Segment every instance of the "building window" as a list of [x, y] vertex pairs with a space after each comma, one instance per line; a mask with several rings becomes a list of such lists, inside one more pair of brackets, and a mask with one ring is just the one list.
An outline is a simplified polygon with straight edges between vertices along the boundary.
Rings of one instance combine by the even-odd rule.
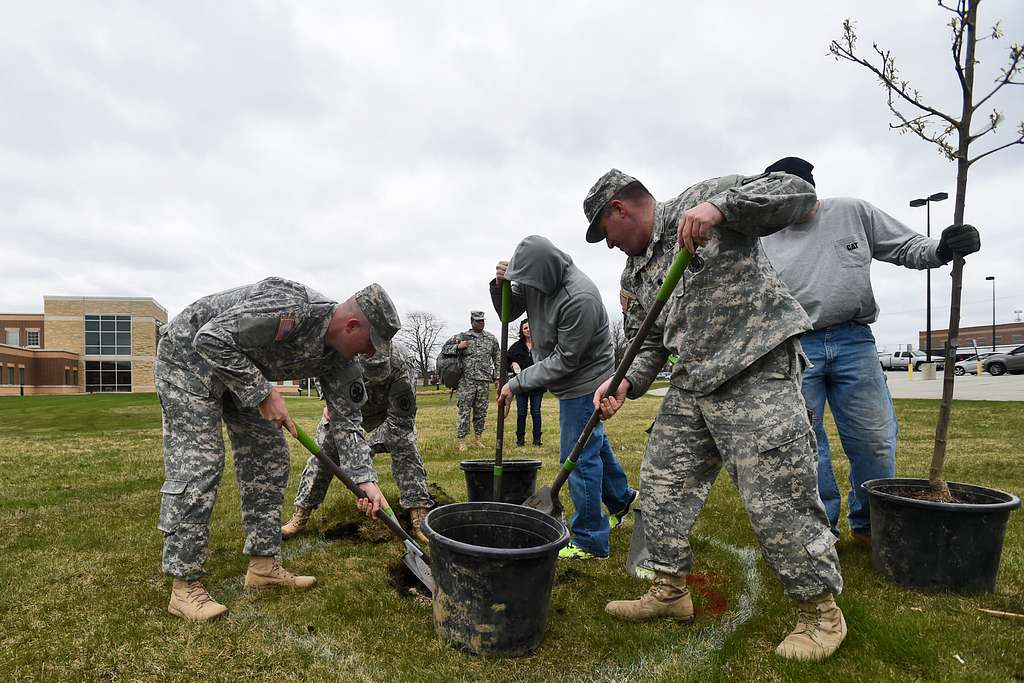
[[40, 344], [40, 334], [38, 330], [32, 330], [27, 332], [27, 339], [26, 346], [31, 347], [38, 347]]
[[64, 373], [64, 385], [71, 385], [71, 371], [69, 368], [65, 368]]
[[11, 385], [15, 385], [15, 367], [7, 367], [7, 384]]
[[130, 361], [86, 361], [86, 392], [131, 392], [132, 370]]
[[21, 385], [25, 385], [25, 369], [26, 368], [23, 367], [19, 368], [19, 384]]
[[86, 315], [85, 320], [85, 355], [131, 355], [131, 317], [119, 315]]
[[20, 328], [7, 328], [5, 335], [5, 344], [12, 346], [20, 346]]

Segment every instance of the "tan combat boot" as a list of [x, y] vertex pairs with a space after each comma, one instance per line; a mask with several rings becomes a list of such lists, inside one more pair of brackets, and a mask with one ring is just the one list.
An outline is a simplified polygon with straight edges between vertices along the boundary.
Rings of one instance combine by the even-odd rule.
[[213, 599], [199, 580], [187, 581], [175, 578], [173, 581], [170, 601], [168, 605], [168, 613], [195, 622], [202, 622], [216, 619], [227, 613], [228, 608]]
[[316, 582], [315, 576], [297, 576], [284, 569], [274, 556], [251, 556], [244, 584], [246, 589], [259, 589], [278, 586], [282, 586], [300, 589], [305, 589], [314, 586]]
[[475, 436], [474, 442], [474, 446], [480, 448], [484, 448], [485, 446], [480, 435], [479, 434]]
[[429, 510], [421, 507], [422, 508], [412, 508], [409, 510], [410, 516], [410, 525], [412, 528], [412, 534], [415, 539], [424, 546], [429, 545], [429, 540], [425, 535], [422, 529], [421, 525]]
[[818, 661], [827, 658], [837, 650], [847, 634], [847, 627], [843, 613], [837, 605], [831, 593], [825, 593], [807, 602], [798, 602], [798, 621], [796, 627], [776, 648], [776, 653], [785, 658], [806, 661]]
[[467, 448], [465, 437], [458, 437], [457, 442], [458, 452], [466, 452]]
[[685, 622], [693, 621], [694, 611], [691, 595], [686, 585], [685, 576], [675, 576], [657, 572], [654, 580], [654, 584], [645, 595], [636, 600], [608, 602], [605, 611], [614, 616], [631, 621], [640, 621], [663, 617]]
[[300, 506], [296, 506], [291, 517], [285, 525], [281, 527], [282, 540], [287, 540], [301, 532], [306, 528], [308, 521], [313, 510], [312, 508], [304, 508]]

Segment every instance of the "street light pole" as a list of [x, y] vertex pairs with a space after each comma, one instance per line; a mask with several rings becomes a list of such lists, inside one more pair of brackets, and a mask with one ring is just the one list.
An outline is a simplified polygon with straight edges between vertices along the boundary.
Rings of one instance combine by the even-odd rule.
[[995, 296], [995, 276], [986, 276], [986, 281], [992, 281], [992, 340], [991, 338], [992, 351], [995, 352], [996, 348], [996, 319]]
[[[930, 268], [926, 272], [926, 362], [931, 363], [932, 341], [931, 312], [931, 287]], [[933, 194], [926, 198], [915, 199], [910, 202], [910, 206], [916, 208], [923, 205], [926, 206], [926, 236], [930, 238], [930, 203], [944, 200], [948, 198], [948, 194], [943, 192]]]

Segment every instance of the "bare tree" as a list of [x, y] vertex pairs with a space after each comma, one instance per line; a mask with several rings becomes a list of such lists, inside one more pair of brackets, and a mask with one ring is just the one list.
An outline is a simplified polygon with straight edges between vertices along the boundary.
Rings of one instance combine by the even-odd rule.
[[[844, 60], [860, 65], [874, 74], [886, 90], [888, 106], [898, 123], [890, 123], [890, 128], [901, 133], [911, 132], [937, 147], [941, 154], [957, 164], [956, 196], [954, 211], [954, 224], [963, 225], [968, 173], [973, 164], [998, 151], [1024, 143], [1024, 121], [1019, 123], [1012, 139], [971, 157], [970, 146], [981, 138], [995, 131], [1004, 120], [1003, 113], [994, 107], [979, 129], [972, 132], [972, 122], [977, 111], [1005, 86], [1024, 84], [1018, 77], [1024, 65], [1024, 48], [1017, 42], [1008, 48], [1008, 60], [985, 93], [975, 92], [977, 42], [988, 39], [998, 40], [1004, 36], [998, 22], [980, 39], [977, 32], [977, 13], [980, 0], [938, 0], [938, 6], [953, 15], [948, 23], [951, 33], [951, 57], [962, 95], [960, 115], [946, 113], [926, 103], [922, 94], [901, 76], [891, 52], [873, 44], [874, 55], [864, 58], [857, 53], [857, 37], [853, 22], [847, 18], [843, 25], [843, 38], [830, 42], [829, 49], [836, 60]], [[950, 319], [945, 356], [943, 395], [937, 424], [929, 479], [932, 493], [941, 500], [952, 500], [943, 477], [943, 471], [954, 384], [954, 363], [959, 331], [963, 257], [955, 256], [953, 264]]]
[[611, 336], [615, 357], [615, 364], [618, 366], [624, 355], [628, 341], [625, 337], [623, 322], [620, 320], [616, 320], [611, 325]]
[[445, 327], [444, 321], [434, 314], [426, 311], [413, 311], [403, 317], [403, 326], [399, 333], [399, 342], [405, 346], [414, 356], [419, 374], [424, 385], [428, 383], [434, 355], [439, 343], [439, 338], [444, 331]]

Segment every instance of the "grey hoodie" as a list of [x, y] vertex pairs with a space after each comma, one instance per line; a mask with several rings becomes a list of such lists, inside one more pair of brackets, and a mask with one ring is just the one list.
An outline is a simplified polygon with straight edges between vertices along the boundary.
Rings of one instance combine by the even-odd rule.
[[[511, 391], [515, 393], [529, 393], [546, 388], [560, 399], [570, 399], [594, 393], [601, 383], [614, 373], [614, 355], [607, 312], [596, 285], [574, 265], [570, 256], [557, 248], [545, 237], [533, 235], [521, 240], [509, 264], [506, 276], [512, 283], [511, 320], [527, 312], [532, 334], [534, 364], [509, 381]], [[496, 281], [492, 280], [489, 287], [496, 312], [501, 312], [501, 293]]]

